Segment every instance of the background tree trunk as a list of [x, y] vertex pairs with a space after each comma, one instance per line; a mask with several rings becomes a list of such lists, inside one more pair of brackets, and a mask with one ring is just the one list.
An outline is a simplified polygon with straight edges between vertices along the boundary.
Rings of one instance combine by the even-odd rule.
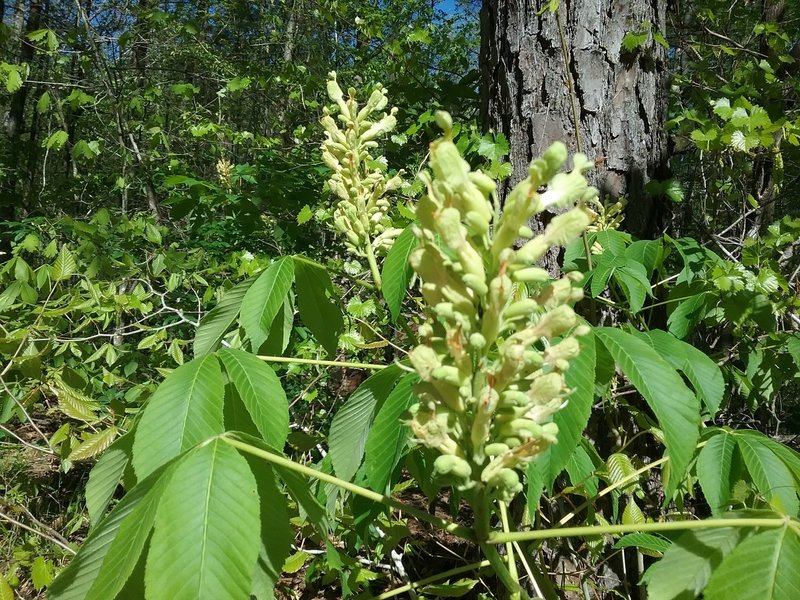
[[[501, 196], [526, 176], [528, 163], [556, 140], [565, 140], [572, 152], [581, 150], [598, 164], [593, 178], [603, 200], [615, 200], [624, 194], [628, 199], [625, 227], [640, 238], [657, 234], [663, 226], [664, 215], [655, 201], [644, 192], [645, 184], [652, 178], [664, 179], [667, 140], [663, 125], [666, 119], [668, 74], [665, 65], [667, 51], [650, 37], [640, 48], [628, 53], [621, 46], [626, 33], [644, 30], [643, 23], [652, 23], [652, 31], [664, 32], [666, 0], [562, 0], [559, 12], [537, 14], [545, 4], [514, 0], [484, 0], [481, 12], [482, 119], [484, 126], [504, 133], [509, 139], [513, 172], [501, 191]], [[549, 256], [547, 267], [553, 267], [554, 256]]]

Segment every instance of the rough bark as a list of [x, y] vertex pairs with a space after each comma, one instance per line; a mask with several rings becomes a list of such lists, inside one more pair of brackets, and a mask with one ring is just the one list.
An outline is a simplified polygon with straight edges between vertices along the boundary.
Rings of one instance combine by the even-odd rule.
[[562, 0], [558, 13], [540, 12], [545, 3], [522, 0], [484, 0], [481, 13], [482, 118], [485, 127], [503, 132], [509, 139], [513, 172], [501, 191], [501, 196], [526, 175], [529, 162], [556, 140], [564, 140], [573, 152], [581, 150], [597, 163], [593, 179], [604, 200], [629, 199], [625, 227], [638, 237], [656, 235], [663, 224], [657, 201], [647, 195], [644, 189], [649, 179], [663, 177], [667, 152], [667, 139], [663, 127], [666, 117], [668, 75], [665, 64], [667, 51], [651, 39], [635, 52], [624, 52], [621, 41], [627, 32], [640, 30], [643, 22], [652, 22], [654, 30], [664, 32], [666, 0]]

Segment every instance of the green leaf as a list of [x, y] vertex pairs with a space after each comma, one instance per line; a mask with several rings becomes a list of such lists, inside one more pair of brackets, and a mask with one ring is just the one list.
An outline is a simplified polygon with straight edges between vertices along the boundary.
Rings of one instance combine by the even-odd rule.
[[240, 314], [240, 322], [250, 340], [252, 351], [257, 352], [269, 335], [272, 323], [281, 308], [293, 281], [294, 275], [294, 265], [291, 257], [284, 257], [272, 263], [258, 278], [245, 294], [242, 302]]
[[294, 256], [297, 302], [301, 319], [330, 356], [335, 355], [339, 337], [343, 329], [343, 320], [342, 313], [334, 298], [334, 289], [327, 270], [321, 265], [302, 257]]
[[48, 597], [53, 600], [113, 600], [134, 569], [150, 533], [155, 518], [156, 508], [172, 473], [172, 463], [155, 472], [135, 487], [119, 502], [108, 516], [89, 535], [77, 554], [51, 585]]
[[39, 591], [45, 587], [49, 586], [53, 580], [53, 573], [52, 564], [41, 556], [37, 556], [34, 560], [31, 569], [31, 580], [36, 591]]
[[501, 132], [495, 134], [487, 133], [480, 139], [477, 150], [478, 154], [493, 162], [498, 162], [509, 153], [509, 142], [505, 135]]
[[585, 490], [587, 496], [595, 496], [598, 492], [598, 480], [595, 474], [595, 466], [585, 448], [578, 444], [574, 449], [569, 461], [566, 463], [566, 469], [569, 476], [570, 484], [574, 487], [578, 487], [582, 486]]
[[16, 69], [11, 69], [7, 75], [6, 82], [6, 86], [7, 92], [12, 93], [12, 94], [19, 90], [22, 87], [23, 81], [19, 71]]
[[649, 37], [649, 33], [647, 31], [643, 32], [629, 32], [624, 35], [622, 42], [622, 48], [627, 52], [633, 52], [646, 43]]
[[381, 292], [386, 302], [392, 316], [392, 322], [395, 322], [400, 314], [404, 297], [413, 273], [412, 269], [409, 263], [409, 257], [412, 251], [417, 247], [418, 241], [413, 232], [413, 223], [401, 232], [390, 249], [383, 264], [382, 273], [382, 287]]
[[0, 600], [15, 600], [15, 595], [13, 590], [4, 575], [0, 574]]
[[249, 288], [253, 283], [255, 279], [247, 279], [228, 290], [220, 302], [202, 320], [196, 332], [194, 342], [194, 356], [200, 356], [216, 349], [217, 345], [220, 343], [239, 313], [243, 298]]
[[65, 145], [69, 138], [67, 131], [59, 130], [50, 135], [43, 143], [43, 146], [48, 149], [60, 150]]
[[696, 324], [704, 315], [704, 311], [707, 292], [702, 292], [678, 303], [668, 317], [668, 331], [678, 339], [685, 339], [693, 329]]
[[697, 396], [705, 405], [712, 417], [718, 412], [725, 390], [725, 383], [719, 366], [703, 352], [663, 331], [657, 330], [652, 330], [641, 335], [648, 339], [655, 350], [663, 357], [677, 370], [682, 372], [691, 383]]
[[[665, 553], [663, 558], [648, 569], [641, 580], [647, 584], [648, 600], [693, 600], [702, 592], [714, 571], [722, 561], [750, 531], [742, 528], [732, 528], [702, 529], [687, 531], [677, 538]], [[730, 599], [740, 600], [738, 596], [734, 596]]]
[[574, 390], [567, 398], [567, 405], [553, 416], [553, 421], [558, 427], [558, 444], [550, 446], [541, 457], [536, 460], [548, 488], [552, 487], [554, 481], [567, 465], [588, 423], [594, 399], [594, 392], [596, 357], [594, 336], [580, 337], [581, 351], [571, 363], [565, 375], [567, 388]]
[[685, 385], [682, 379], [662, 357], [646, 343], [632, 335], [614, 328], [597, 328], [595, 332], [625, 375], [642, 395], [655, 414], [663, 431], [671, 462], [669, 479], [665, 486], [666, 497], [670, 497], [682, 479], [694, 453], [699, 435], [700, 416], [699, 403], [696, 397]]
[[464, 596], [474, 588], [478, 581], [475, 579], [468, 579], [464, 578], [451, 583], [433, 584], [422, 587], [419, 592], [430, 596], [442, 598], [451, 597], [455, 598]]
[[382, 493], [390, 480], [391, 475], [405, 451], [409, 435], [409, 427], [400, 420], [413, 402], [413, 385], [418, 381], [418, 375], [409, 373], [402, 377], [387, 398], [378, 412], [367, 438], [365, 450], [365, 470], [371, 488]]
[[290, 293], [285, 300], [277, 316], [273, 321], [267, 340], [263, 343], [259, 351], [264, 352], [269, 355], [282, 355], [289, 344], [294, 322], [294, 307]]
[[717, 516], [723, 512], [729, 503], [733, 486], [732, 473], [733, 456], [736, 445], [735, 437], [720, 429], [720, 433], [710, 438], [700, 452], [697, 461], [696, 469], [700, 485], [713, 514]]
[[231, 349], [221, 349], [218, 354], [228, 374], [229, 379], [236, 389], [254, 424], [265, 441], [276, 448], [283, 448], [289, 431], [289, 412], [287, 399], [279, 379], [267, 364], [253, 355], [241, 350]]
[[129, 463], [132, 450], [133, 434], [129, 433], [120, 438], [109, 447], [94, 466], [90, 472], [85, 492], [86, 503], [89, 515], [90, 524], [92, 528], [96, 527], [104, 515], [106, 510]]
[[725, 559], [709, 581], [703, 597], [707, 600], [794, 600], [800, 598], [800, 578], [797, 573], [800, 563], [800, 538], [795, 527], [786, 526], [758, 533], [738, 545]]
[[166, 462], [202, 441], [223, 431], [223, 404], [224, 390], [220, 366], [216, 357], [211, 354], [195, 359], [173, 371], [161, 384], [145, 406], [135, 434], [132, 463], [137, 476], [142, 479]]
[[308, 205], [304, 205], [300, 211], [297, 216], [297, 221], [298, 225], [302, 225], [311, 220], [313, 216], [313, 213]]
[[336, 414], [333, 419], [328, 440], [329, 444], [329, 451], [337, 477], [350, 481], [360, 466], [375, 412], [389, 395], [402, 372], [398, 366], [392, 365], [372, 375], [359, 386]]
[[70, 278], [72, 276], [77, 272], [77, 264], [72, 254], [66, 245], [62, 245], [58, 255], [51, 269], [51, 278], [54, 280], [59, 281]]
[[736, 435], [739, 449], [755, 486], [768, 502], [772, 503], [777, 499], [780, 505], [779, 509], [791, 515], [796, 516], [800, 507], [800, 503], [797, 496], [798, 488], [791, 472], [784, 462], [754, 435]]
[[255, 476], [260, 504], [260, 516], [261, 526], [259, 555], [254, 572], [251, 593], [257, 598], [272, 598], [274, 587], [282, 572], [284, 564], [289, 554], [294, 536], [289, 520], [286, 497], [277, 487], [273, 470], [267, 463], [253, 457], [248, 461]]
[[630, 547], [634, 547], [655, 553], [659, 556], [664, 554], [671, 547], [671, 542], [665, 538], [657, 535], [642, 533], [633, 533], [622, 536], [614, 545], [614, 549], [621, 549]]
[[254, 566], [258, 557], [261, 527], [256, 481], [245, 459], [223, 440], [215, 439], [191, 452], [177, 465], [165, 491], [157, 513], [145, 571], [146, 599], [153, 600], [168, 598], [172, 600], [237, 600], [249, 597]]
[[73, 461], [77, 461], [90, 459], [106, 450], [114, 440], [118, 433], [118, 428], [111, 426], [103, 430], [87, 435], [83, 440], [68, 456], [68, 460]]
[[48, 110], [51, 103], [51, 97], [48, 91], [44, 91], [37, 102], [37, 106], [36, 109], [38, 114], [44, 114]]

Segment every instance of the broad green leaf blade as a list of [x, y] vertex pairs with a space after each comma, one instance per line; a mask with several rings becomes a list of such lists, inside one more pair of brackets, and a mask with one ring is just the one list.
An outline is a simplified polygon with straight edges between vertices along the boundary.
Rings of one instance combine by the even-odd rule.
[[657, 330], [652, 330], [641, 335], [649, 340], [656, 351], [678, 370], [683, 372], [692, 385], [698, 398], [704, 403], [709, 412], [713, 416], [718, 412], [725, 390], [725, 383], [719, 366], [703, 352], [663, 331]]
[[250, 286], [254, 283], [255, 279], [248, 279], [236, 285], [226, 292], [222, 299], [201, 321], [195, 335], [194, 344], [194, 355], [198, 357], [212, 351], [216, 348], [235, 321], [239, 313], [243, 298]]
[[269, 335], [272, 323], [282, 306], [293, 281], [294, 277], [294, 263], [290, 257], [284, 257], [274, 262], [261, 274], [253, 285], [246, 292], [242, 301], [240, 316], [240, 322], [250, 340], [252, 352], [257, 352]]
[[71, 563], [59, 575], [50, 587], [48, 597], [54, 600], [113, 600], [133, 570], [148, 538], [154, 521], [157, 507], [172, 473], [172, 464], [160, 469], [135, 487], [117, 504], [109, 515], [92, 531]]
[[294, 322], [294, 303], [290, 292], [285, 300], [281, 309], [276, 317], [273, 321], [268, 337], [261, 347], [259, 351], [271, 355], [282, 355], [289, 344]]
[[330, 356], [335, 355], [339, 337], [343, 329], [343, 319], [341, 309], [335, 301], [333, 286], [327, 270], [321, 265], [302, 257], [294, 256], [297, 300], [301, 320], [308, 328]]
[[536, 462], [532, 462], [528, 466], [526, 475], [527, 481], [526, 495], [527, 509], [530, 519], [535, 522], [540, 501], [544, 488], [544, 479], [541, 472], [542, 467]]
[[255, 477], [260, 503], [260, 519], [261, 523], [260, 550], [253, 575], [252, 594], [257, 598], [269, 598], [273, 596], [273, 589], [281, 574], [283, 565], [289, 555], [295, 534], [290, 526], [286, 497], [277, 487], [273, 470], [266, 462], [251, 456], [248, 462]]
[[671, 547], [671, 542], [667, 539], [658, 535], [642, 533], [632, 533], [622, 536], [614, 545], [614, 549], [619, 549], [631, 547], [635, 547], [657, 553], [663, 555]]
[[370, 485], [376, 491], [383, 492], [390, 479], [392, 473], [399, 462], [405, 450], [409, 436], [409, 427], [400, 421], [402, 417], [413, 402], [414, 397], [412, 388], [418, 379], [417, 374], [409, 373], [402, 377], [385, 401], [379, 411], [367, 438], [365, 452], [365, 465], [366, 475]]
[[796, 527], [783, 527], [765, 531], [753, 536], [743, 542], [730, 553], [711, 577], [704, 594], [705, 600], [797, 600], [800, 596], [800, 541]]
[[736, 441], [734, 436], [724, 431], [710, 438], [700, 452], [698, 457], [696, 466], [699, 483], [713, 514], [717, 516], [725, 510], [729, 502], [733, 485], [731, 470]]
[[552, 487], [554, 481], [566, 466], [589, 420], [594, 399], [594, 392], [596, 357], [594, 337], [588, 335], [581, 338], [581, 351], [571, 363], [565, 375], [567, 387], [574, 390], [567, 398], [567, 405], [553, 416], [553, 421], [558, 427], [558, 444], [550, 446], [544, 454], [536, 460], [548, 488]]
[[570, 479], [570, 482], [573, 487], [583, 487], [588, 496], [595, 496], [598, 492], [598, 479], [595, 473], [595, 467], [591, 458], [583, 446], [577, 445], [574, 449], [570, 459], [565, 466]]
[[69, 278], [77, 272], [77, 264], [67, 245], [62, 245], [58, 255], [51, 268], [51, 278], [55, 281], [60, 281]]
[[395, 383], [402, 373], [398, 366], [393, 365], [376, 373], [363, 382], [348, 399], [333, 419], [328, 440], [329, 450], [336, 476], [347, 481], [351, 480], [360, 465], [375, 412], [391, 392]]
[[667, 321], [669, 333], [680, 339], [686, 338], [693, 329], [697, 323], [704, 315], [706, 302], [708, 294], [705, 292], [701, 292], [696, 295], [687, 298], [674, 305], [674, 309], [670, 314]]
[[223, 349], [217, 352], [231, 381], [248, 411], [253, 422], [265, 441], [276, 448], [283, 448], [289, 431], [289, 418], [288, 403], [279, 379], [267, 364], [252, 354], [240, 350], [230, 349]]
[[145, 571], [146, 599], [151, 600], [238, 600], [249, 597], [255, 563], [259, 552], [261, 527], [256, 482], [245, 458], [223, 440], [215, 439], [189, 453], [176, 467], [159, 506]]
[[413, 273], [408, 259], [412, 251], [417, 247], [418, 241], [413, 232], [413, 223], [404, 229], [397, 238], [388, 253], [384, 261], [381, 275], [382, 279], [382, 294], [389, 308], [393, 323], [398, 317], [402, 307], [402, 302]]
[[195, 359], [173, 371], [162, 383], [146, 404], [134, 438], [132, 464], [139, 479], [143, 479], [161, 465], [207, 438], [223, 432], [223, 408], [224, 390], [220, 366], [216, 356], [207, 355]]
[[119, 431], [114, 425], [89, 435], [68, 455], [68, 460], [75, 461], [86, 460], [94, 457], [106, 450], [113, 442]]
[[87, 507], [89, 515], [90, 524], [92, 528], [96, 527], [104, 515], [109, 503], [113, 496], [131, 457], [133, 438], [133, 434], [129, 433], [119, 439], [110, 446], [90, 471], [85, 493]]
[[798, 489], [793, 475], [784, 462], [755, 436], [749, 435], [737, 435], [738, 446], [748, 470], [756, 487], [768, 502], [774, 502], [776, 498], [780, 504], [780, 510], [796, 517], [800, 508], [800, 501], [798, 501]]
[[594, 331], [627, 377], [645, 399], [655, 414], [664, 434], [671, 461], [669, 481], [665, 484], [665, 495], [669, 498], [682, 480], [695, 450], [699, 435], [700, 416], [699, 403], [696, 397], [686, 386], [676, 371], [645, 342], [630, 334], [614, 328], [599, 328]]
[[702, 592], [714, 571], [722, 561], [751, 530], [732, 528], [702, 529], [687, 531], [675, 540], [661, 560], [652, 565], [645, 573], [641, 580], [647, 585], [648, 600], [693, 600]]

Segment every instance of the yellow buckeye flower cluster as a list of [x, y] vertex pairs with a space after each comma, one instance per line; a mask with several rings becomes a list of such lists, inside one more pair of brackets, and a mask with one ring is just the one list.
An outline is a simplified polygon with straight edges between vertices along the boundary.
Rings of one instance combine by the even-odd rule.
[[402, 230], [394, 227], [388, 215], [390, 203], [385, 194], [402, 186], [403, 170], [391, 177], [386, 174], [383, 166], [384, 160], [374, 158], [370, 153], [379, 143], [375, 140], [393, 130], [396, 125], [396, 108], [381, 114], [388, 104], [387, 90], [380, 85], [376, 86], [363, 107], [358, 106], [353, 88], [348, 89], [346, 98], [336, 79], [336, 72], [330, 72], [326, 90], [330, 98], [338, 107], [338, 123], [326, 106], [321, 122], [326, 136], [322, 144], [322, 159], [333, 172], [328, 181], [329, 189], [339, 198], [333, 216], [334, 228], [344, 236], [348, 250], [356, 255], [368, 257], [372, 268], [375, 255], [387, 251]]
[[[486, 497], [508, 501], [523, 488], [517, 471], [557, 440], [557, 427], [549, 418], [564, 405], [569, 392], [563, 376], [570, 362], [579, 352], [579, 336], [587, 332], [570, 306], [583, 295], [572, 274], [556, 280], [535, 264], [553, 246], [567, 244], [585, 231], [596, 215], [585, 206], [598, 192], [587, 184], [584, 172], [593, 165], [583, 154], [575, 154], [573, 171], [559, 174], [567, 158], [566, 146], [556, 143], [530, 165], [528, 177], [511, 191], [501, 212], [493, 203], [496, 182], [480, 171], [472, 171], [452, 141], [452, 122], [449, 115], [439, 112], [436, 118], [445, 135], [431, 145], [430, 172], [421, 173], [428, 192], [418, 203], [416, 234], [419, 244], [408, 260], [420, 278], [429, 318], [419, 329], [421, 343], [408, 354], [420, 381], [414, 390], [419, 402], [411, 408], [411, 426], [417, 442], [440, 452], [433, 467], [439, 482], [479, 492]], [[534, 236], [527, 224], [532, 217], [550, 206], [575, 205], [572, 209], [554, 217], [541, 235]]]

